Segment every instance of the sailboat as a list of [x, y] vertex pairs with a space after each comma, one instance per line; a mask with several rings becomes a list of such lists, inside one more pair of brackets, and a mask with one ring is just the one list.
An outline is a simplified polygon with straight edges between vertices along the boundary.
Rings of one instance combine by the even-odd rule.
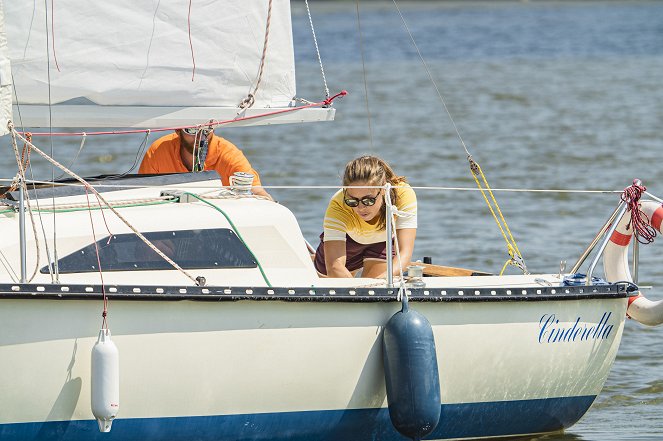
[[[0, 202], [0, 440], [111, 439], [373, 440], [486, 438], [554, 432], [570, 427], [584, 415], [599, 394], [617, 354], [627, 315], [650, 326], [663, 323], [663, 304], [646, 299], [633, 281], [628, 263], [628, 246], [634, 236], [633, 216], [644, 213], [645, 225], [660, 231], [663, 210], [660, 201], [643, 201], [636, 182], [571, 270], [543, 274], [495, 275], [464, 269], [414, 265], [406, 278], [320, 278], [296, 218], [288, 207], [250, 194], [245, 186], [222, 188], [214, 171], [177, 175], [82, 179], [58, 163], [19, 127], [120, 127], [143, 131], [210, 124], [242, 125], [332, 121], [335, 114], [331, 93], [317, 101], [297, 102], [288, 0], [226, 0], [180, 5], [119, 1], [102, 4], [80, 1], [52, 5], [23, 2], [0, 3], [0, 129], [10, 134], [19, 174]], [[26, 179], [19, 150], [20, 144], [69, 173], [70, 181], [37, 184]], [[603, 256], [605, 279], [592, 275]], [[194, 26], [203, 18], [216, 26]], [[436, 276], [419, 277], [421, 269]]]

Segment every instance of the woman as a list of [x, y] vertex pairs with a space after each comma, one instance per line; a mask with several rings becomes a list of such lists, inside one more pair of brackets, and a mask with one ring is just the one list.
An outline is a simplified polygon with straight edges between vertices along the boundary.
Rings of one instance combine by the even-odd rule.
[[[346, 164], [343, 180], [344, 189], [338, 191], [331, 199], [325, 214], [323, 234], [320, 236], [321, 242], [316, 251], [315, 266], [318, 272], [329, 277], [352, 277], [358, 270], [363, 268], [362, 277], [378, 278], [386, 276], [386, 205], [384, 188], [366, 188], [385, 186], [387, 182], [392, 183], [391, 202], [405, 216], [395, 216], [396, 237], [402, 266], [406, 268], [412, 256], [417, 226], [417, 207], [416, 196], [404, 177], [396, 176], [390, 166], [380, 158], [373, 156], [363, 156]], [[397, 257], [394, 252], [393, 262], [394, 276], [402, 273]]]

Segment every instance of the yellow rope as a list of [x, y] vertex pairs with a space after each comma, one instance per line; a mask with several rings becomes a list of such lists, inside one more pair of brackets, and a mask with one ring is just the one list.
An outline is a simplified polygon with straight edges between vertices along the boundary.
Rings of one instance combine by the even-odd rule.
[[[503, 215], [495, 197], [479, 164], [474, 161], [470, 155], [468, 159], [473, 177], [481, 193], [485, 200], [492, 215], [495, 220], [506, 243], [508, 252], [510, 258], [504, 265], [500, 273], [501, 276], [509, 264], [519, 267], [525, 274], [528, 274], [527, 268], [513, 236]], [[482, 181], [480, 183], [479, 175]]]

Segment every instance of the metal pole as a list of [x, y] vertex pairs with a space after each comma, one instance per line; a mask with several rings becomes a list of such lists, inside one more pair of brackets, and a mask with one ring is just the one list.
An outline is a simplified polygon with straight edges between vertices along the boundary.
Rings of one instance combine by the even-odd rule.
[[25, 226], [25, 209], [24, 202], [25, 204], [24, 183], [22, 177], [19, 177], [19, 230], [20, 252], [20, 258], [21, 274], [20, 283], [27, 283], [26, 245]]
[[633, 271], [632, 278], [634, 283], [637, 284], [638, 282], [638, 276], [639, 254], [639, 243], [637, 235], [636, 235], [635, 230], [633, 234], [634, 239], [633, 246]]
[[[389, 288], [393, 287], [393, 259], [392, 230], [392, 220], [393, 222], [391, 207], [391, 198], [385, 195], [386, 212], [386, 249], [387, 271], [387, 287]], [[390, 192], [391, 185], [387, 184], [385, 191]]]
[[587, 277], [586, 285], [591, 285], [592, 274], [608, 243], [612, 235], [616, 229], [620, 220], [621, 220], [626, 211], [628, 207], [627, 203], [622, 202], [621, 207], [619, 213], [603, 240], [596, 255], [593, 260], [588, 270]]
[[598, 233], [590, 244], [585, 250], [571, 270], [569, 274], [576, 274], [589, 255], [603, 236], [607, 228], [614, 223], [619, 211], [626, 203], [622, 201], [615, 209], [609, 218]]

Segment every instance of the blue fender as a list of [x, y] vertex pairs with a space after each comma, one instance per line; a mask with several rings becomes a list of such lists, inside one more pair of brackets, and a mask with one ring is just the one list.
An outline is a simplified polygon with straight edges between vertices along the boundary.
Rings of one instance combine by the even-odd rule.
[[414, 440], [418, 440], [432, 432], [436, 427], [440, 419], [441, 405], [440, 387], [435, 343], [432, 328], [425, 316], [408, 308], [406, 297], [404, 294], [403, 309], [392, 316], [385, 327], [383, 337], [383, 359], [387, 397], [390, 417], [393, 425], [400, 433]]

